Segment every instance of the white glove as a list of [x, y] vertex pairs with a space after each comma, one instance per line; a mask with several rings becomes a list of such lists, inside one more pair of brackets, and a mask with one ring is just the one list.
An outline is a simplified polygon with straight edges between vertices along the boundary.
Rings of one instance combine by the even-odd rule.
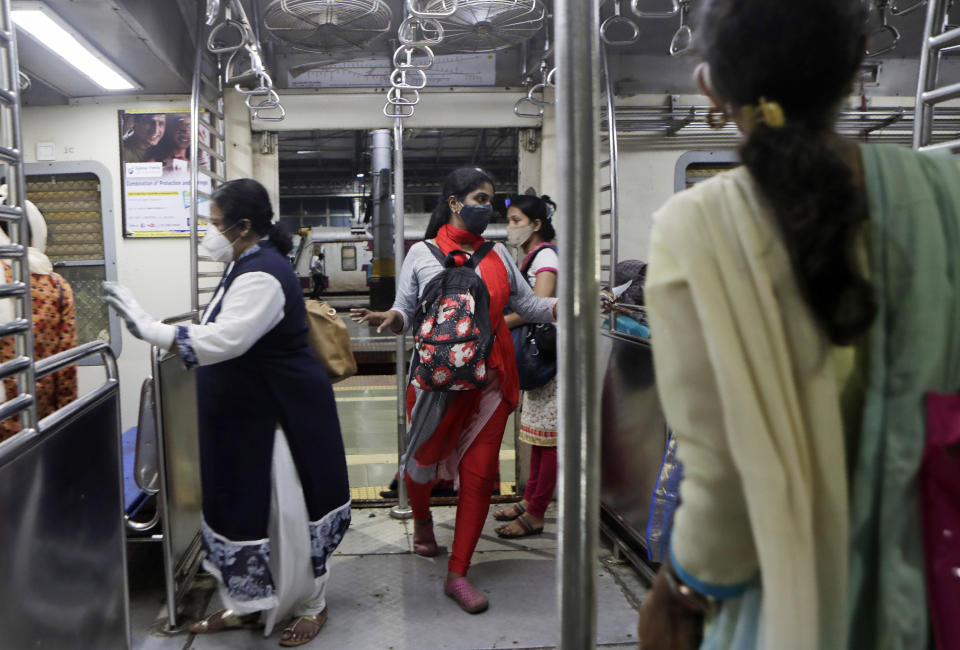
[[124, 320], [131, 334], [138, 338], [163, 349], [170, 349], [174, 342], [176, 330], [174, 326], [161, 323], [148, 314], [139, 304], [129, 289], [117, 283], [106, 281], [102, 284], [106, 294], [105, 302], [114, 308]]

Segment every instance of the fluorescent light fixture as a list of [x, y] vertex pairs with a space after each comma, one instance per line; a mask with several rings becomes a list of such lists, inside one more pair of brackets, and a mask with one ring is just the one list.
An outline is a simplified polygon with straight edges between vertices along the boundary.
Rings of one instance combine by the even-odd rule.
[[41, 3], [28, 3], [21, 8], [18, 4], [12, 11], [13, 20], [17, 27], [32, 36], [36, 40], [105, 90], [111, 91], [130, 90], [138, 87], [47, 7]]

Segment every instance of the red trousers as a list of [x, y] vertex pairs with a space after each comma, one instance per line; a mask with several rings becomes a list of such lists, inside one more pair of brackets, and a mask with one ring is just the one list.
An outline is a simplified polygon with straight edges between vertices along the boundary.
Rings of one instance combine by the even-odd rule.
[[525, 488], [524, 498], [527, 502], [527, 511], [535, 518], [542, 519], [552, 499], [557, 479], [557, 448], [544, 446], [532, 445], [530, 475]]
[[[466, 574], [489, 510], [492, 490], [499, 466], [499, 452], [507, 420], [511, 410], [508, 404], [502, 402], [480, 432], [460, 461], [459, 470], [460, 483], [452, 552], [448, 564], [448, 570], [462, 575]], [[414, 519], [423, 520], [430, 516], [430, 495], [432, 483], [420, 484], [413, 482], [407, 473], [405, 480]]]

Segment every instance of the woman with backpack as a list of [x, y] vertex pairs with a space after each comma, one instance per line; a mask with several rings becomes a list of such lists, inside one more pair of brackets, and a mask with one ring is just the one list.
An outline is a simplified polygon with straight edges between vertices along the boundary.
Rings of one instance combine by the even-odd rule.
[[[417, 343], [407, 398], [410, 425], [407, 451], [403, 458], [404, 476], [414, 516], [414, 553], [429, 557], [439, 554], [429, 508], [431, 484], [438, 479], [452, 479], [458, 483], [459, 495], [453, 544], [443, 591], [471, 614], [487, 610], [488, 599], [466, 579], [467, 570], [488, 513], [492, 488], [498, 469], [500, 445], [508, 416], [515, 409], [520, 395], [512, 340], [503, 316], [507, 307], [529, 322], [555, 321], [556, 299], [536, 296], [520, 273], [504, 245], [486, 242], [482, 236], [492, 216], [493, 180], [477, 168], [459, 168], [448, 175], [426, 231], [425, 240], [412, 246], [401, 267], [394, 306], [386, 313], [354, 308], [350, 315], [356, 323], [368, 322], [398, 334], [415, 327]], [[481, 282], [458, 293], [436, 293], [440, 283], [463, 287], [478, 275]], [[455, 321], [455, 334], [443, 329]]]
[[931, 515], [956, 516], [956, 500], [945, 500], [930, 486], [930, 470], [951, 472], [956, 487], [956, 457], [936, 439], [952, 432], [939, 421], [956, 417], [960, 382], [960, 265], [960, 168], [948, 151], [921, 153], [893, 145], [859, 144], [837, 134], [836, 114], [855, 87], [866, 47], [866, 4], [860, 0], [811, 0], [802, 3], [761, 0], [705, 0], [697, 25], [702, 62], [695, 73], [701, 89], [714, 103], [712, 124], [734, 120], [744, 135], [740, 166], [673, 196], [654, 217], [646, 288], [658, 391], [685, 470], [667, 558], [640, 610], [639, 637], [644, 650], [701, 648], [904, 649], [946, 647], [951, 633], [957, 641], [957, 545]]
[[[497, 528], [496, 533], [503, 538], [516, 538], [543, 533], [545, 510], [552, 500], [557, 478], [557, 380], [555, 375], [545, 385], [524, 392], [520, 432], [520, 440], [531, 445], [530, 471], [523, 498], [520, 503], [496, 511], [493, 516], [499, 521], [510, 522]], [[552, 244], [556, 234], [551, 219], [557, 206], [548, 196], [514, 195], [507, 201], [508, 243], [521, 249], [525, 256], [521, 265], [521, 273], [539, 297], [555, 297], [559, 261], [556, 246]], [[513, 313], [506, 316], [507, 325], [511, 330], [526, 324], [519, 314]]]

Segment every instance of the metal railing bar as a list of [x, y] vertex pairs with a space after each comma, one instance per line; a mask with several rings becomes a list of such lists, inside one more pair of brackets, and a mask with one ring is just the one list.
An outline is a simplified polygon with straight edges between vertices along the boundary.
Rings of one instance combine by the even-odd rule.
[[119, 391], [119, 381], [112, 377], [96, 388], [44, 418], [38, 424], [38, 428], [41, 434], [46, 431], [56, 428], [63, 422], [73, 418], [112, 393]]
[[[223, 112], [212, 102], [201, 96], [200, 101], [200, 105], [207, 111], [212, 115], [221, 120], [224, 118]], [[215, 131], [212, 135], [216, 138]]]
[[6, 220], [17, 221], [23, 218], [24, 212], [20, 207], [12, 206], [0, 205], [0, 219]]
[[29, 357], [18, 357], [15, 359], [4, 363], [0, 363], [0, 379], [5, 379], [30, 368], [33, 364], [33, 360]]
[[26, 253], [26, 247], [19, 244], [9, 244], [0, 246], [0, 258], [11, 259], [24, 257]]
[[920, 147], [918, 151], [926, 152], [946, 150], [953, 152], [960, 151], [960, 139], [955, 139], [944, 142]]
[[[198, 174], [202, 174], [207, 177], [221, 184], [226, 182], [226, 178], [215, 172], [205, 169], [201, 168], [197, 170]], [[197, 194], [203, 195], [199, 190]]]
[[199, 310], [187, 312], [166, 318], [162, 320], [162, 323], [167, 324], [173, 324], [184, 321], [191, 320], [199, 316], [200, 312]]
[[108, 343], [99, 340], [83, 344], [51, 356], [37, 362], [35, 366], [35, 376], [40, 378], [77, 363], [87, 357], [97, 354], [102, 356], [106, 365], [106, 355], [113, 356], [113, 352]]
[[207, 153], [211, 156], [218, 160], [225, 162], [226, 159], [224, 155], [216, 151], [210, 147], [205, 144], [201, 142], [202, 143], [198, 143], [198, 147], [203, 151]]
[[921, 101], [927, 104], [934, 104], [946, 101], [960, 97], [960, 83], [954, 83], [927, 91], [921, 94]]
[[960, 42], [960, 28], [954, 28], [929, 39], [927, 44], [930, 49], [931, 50], [935, 51]]
[[15, 283], [0, 284], [0, 298], [7, 298], [25, 295], [27, 290], [26, 284], [22, 282], [13, 282]]
[[20, 319], [0, 325], [0, 338], [9, 336], [26, 331], [32, 326], [31, 322], [25, 319]]
[[22, 159], [20, 151], [10, 147], [0, 146], [0, 160], [7, 162], [8, 164], [15, 165], [22, 163]]
[[15, 416], [30, 408], [34, 402], [34, 397], [30, 394], [20, 394], [15, 398], [6, 402], [0, 406], [0, 422]]

